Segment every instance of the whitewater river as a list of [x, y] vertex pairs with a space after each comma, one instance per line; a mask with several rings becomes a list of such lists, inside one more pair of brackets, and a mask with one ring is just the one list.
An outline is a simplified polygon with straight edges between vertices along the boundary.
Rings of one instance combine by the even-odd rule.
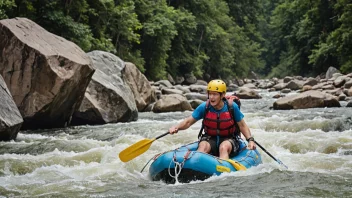
[[8, 142], [0, 142], [0, 197], [240, 197], [352, 197], [352, 108], [328, 108], [282, 111], [269, 109], [275, 100], [271, 98], [275, 93], [269, 93], [262, 90], [261, 95], [265, 98], [258, 100], [242, 100], [242, 110], [245, 115], [245, 119], [257, 141], [269, 152], [288, 166], [288, 170], [283, 168], [266, 154], [258, 148], [262, 154], [263, 164], [245, 171], [214, 176], [204, 181], [198, 181], [187, 184], [180, 183], [171, 185], [160, 182], [153, 182], [148, 177], [148, 165], [141, 174], [142, 168], [155, 154], [178, 147], [196, 140], [201, 122], [197, 123], [187, 130], [180, 132], [176, 135], [168, 135], [155, 141], [147, 152], [127, 163], [121, 162], [118, 157], [119, 152], [134, 143], [145, 138], [151, 139], [166, 132], [169, 127], [180, 121], [192, 112], [160, 113], [140, 113], [138, 121], [129, 123], [110, 124], [102, 126], [84, 126], [62, 129], [20, 132], [16, 141]]

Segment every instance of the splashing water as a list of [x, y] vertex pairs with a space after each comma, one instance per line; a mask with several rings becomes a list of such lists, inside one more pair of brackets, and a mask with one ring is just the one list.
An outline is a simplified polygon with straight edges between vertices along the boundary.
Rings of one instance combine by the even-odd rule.
[[6, 142], [0, 142], [0, 197], [112, 197], [234, 197], [238, 196], [247, 197], [352, 197], [352, 111], [347, 108], [329, 108], [282, 111], [277, 111], [270, 109], [274, 100], [270, 97], [276, 93], [263, 92], [264, 99], [258, 100], [242, 100], [242, 111], [254, 137], [265, 149], [289, 167], [287, 171], [265, 153], [261, 151], [263, 164], [248, 170], [214, 176], [204, 181], [195, 181], [188, 184], [177, 183], [173, 185], [167, 185], [162, 182], [152, 182], [148, 176], [148, 166], [141, 174], [140, 171], [149, 160], [157, 154], [178, 147], [196, 140], [201, 123], [198, 122], [187, 130], [181, 131], [175, 135], [168, 135], [155, 141], [145, 153], [126, 163], [121, 162], [118, 157], [119, 152], [140, 140], [147, 138], [152, 139], [166, 132], [168, 128], [190, 115], [192, 112], [156, 113], [140, 113], [138, 122], [111, 124], [100, 126], [84, 126], [53, 130], [31, 131], [24, 131], [20, 132], [16, 141]]

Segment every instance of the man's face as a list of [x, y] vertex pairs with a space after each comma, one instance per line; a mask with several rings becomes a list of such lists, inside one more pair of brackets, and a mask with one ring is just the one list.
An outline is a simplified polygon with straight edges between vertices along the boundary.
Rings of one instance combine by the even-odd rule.
[[220, 103], [221, 99], [221, 95], [223, 95], [218, 92], [212, 91], [208, 91], [209, 100], [211, 105], [214, 106], [216, 106]]

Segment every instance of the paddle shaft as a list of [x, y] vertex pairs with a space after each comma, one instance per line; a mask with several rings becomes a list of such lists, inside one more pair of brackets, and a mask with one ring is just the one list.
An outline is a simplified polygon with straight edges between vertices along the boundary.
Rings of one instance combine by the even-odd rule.
[[167, 132], [153, 139], [144, 139], [130, 146], [119, 153], [119, 157], [121, 161], [126, 162], [131, 160], [140, 155], [149, 149], [149, 148], [154, 141], [169, 134], [169, 132]]
[[167, 132], [155, 138], [155, 140], [156, 140], [169, 134], [169, 132]]
[[273, 159], [277, 162], [282, 165], [287, 169], [289, 168], [279, 160], [277, 159], [273, 156], [263, 147], [256, 141], [254, 141], [256, 144], [257, 145], [266, 153]]

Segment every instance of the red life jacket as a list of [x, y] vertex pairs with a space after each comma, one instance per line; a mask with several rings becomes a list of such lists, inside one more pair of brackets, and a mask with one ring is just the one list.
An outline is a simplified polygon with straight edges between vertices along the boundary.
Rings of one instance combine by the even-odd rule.
[[236, 129], [235, 122], [232, 118], [230, 112], [226, 111], [228, 112], [217, 113], [213, 112], [208, 112], [205, 116], [204, 121], [203, 119], [204, 130], [207, 135], [214, 136], [218, 136], [216, 135], [223, 136], [231, 136], [235, 133]]
[[[228, 110], [229, 111], [220, 113], [212, 112], [209, 111], [209, 100], [207, 100], [206, 105], [206, 109], [203, 121], [202, 129], [204, 127], [204, 130], [205, 134], [212, 136], [232, 137], [239, 134], [240, 131], [238, 126], [235, 120], [234, 121], [233, 108], [233, 101], [240, 105], [240, 103], [239, 99], [235, 96], [229, 96], [224, 99], [224, 103], [228, 104], [227, 105]], [[201, 136], [201, 131], [203, 130], [201, 129], [200, 134]]]

